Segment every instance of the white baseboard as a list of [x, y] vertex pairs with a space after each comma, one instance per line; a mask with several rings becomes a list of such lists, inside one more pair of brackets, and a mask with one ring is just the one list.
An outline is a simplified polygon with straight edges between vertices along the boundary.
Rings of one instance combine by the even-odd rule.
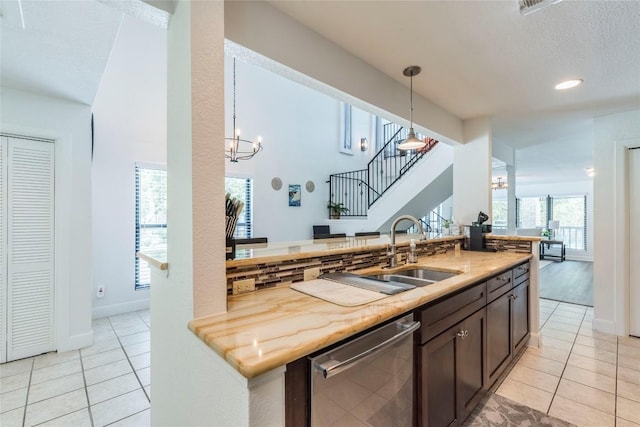
[[139, 310], [149, 309], [150, 305], [150, 301], [147, 299], [143, 300], [139, 300], [97, 307], [94, 307], [92, 311], [92, 318], [95, 319], [120, 314], [127, 313]]
[[538, 348], [542, 347], [542, 338], [540, 334], [538, 333], [530, 333], [530, 337], [528, 342], [528, 346], [530, 347], [534, 347]]
[[593, 262], [593, 257], [584, 255], [583, 256], [571, 254], [566, 254], [566, 260], [572, 261], [576, 261]]
[[57, 352], [63, 352], [83, 348], [89, 346], [93, 344], [93, 330], [82, 334], [73, 335], [69, 337], [65, 342], [59, 342], [57, 346]]
[[594, 318], [592, 322], [592, 328], [597, 331], [610, 334], [617, 335], [615, 322], [608, 320], [604, 319], [600, 319]]

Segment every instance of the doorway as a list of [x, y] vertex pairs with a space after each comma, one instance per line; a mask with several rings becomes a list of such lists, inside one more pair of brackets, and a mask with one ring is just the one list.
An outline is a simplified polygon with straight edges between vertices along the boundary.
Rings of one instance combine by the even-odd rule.
[[636, 336], [640, 336], [640, 263], [637, 262], [640, 260], [640, 221], [637, 220], [640, 216], [640, 181], [640, 147], [630, 148], [628, 155], [628, 163], [629, 191], [628, 195], [629, 205], [629, 272], [630, 296], [628, 305], [630, 324], [630, 335]]

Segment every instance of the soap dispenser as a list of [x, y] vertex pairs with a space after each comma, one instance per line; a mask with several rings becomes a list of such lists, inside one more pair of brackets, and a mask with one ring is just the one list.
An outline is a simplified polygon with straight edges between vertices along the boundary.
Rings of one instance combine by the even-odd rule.
[[407, 256], [407, 263], [417, 263], [416, 244], [414, 239], [410, 239], [410, 250]]

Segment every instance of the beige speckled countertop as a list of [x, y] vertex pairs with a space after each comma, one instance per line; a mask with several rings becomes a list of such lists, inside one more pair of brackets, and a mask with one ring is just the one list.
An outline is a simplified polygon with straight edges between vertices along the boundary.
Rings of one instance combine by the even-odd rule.
[[[293, 290], [286, 286], [267, 289], [247, 294], [229, 297], [227, 313], [195, 319], [189, 322], [189, 329], [245, 377], [252, 378], [333, 344], [433, 300], [521, 263], [531, 258], [530, 254], [461, 251], [458, 255], [451, 253], [420, 258], [419, 266], [443, 270], [454, 270], [463, 273], [435, 284], [394, 295], [369, 304], [353, 307], [338, 306]], [[380, 268], [369, 268], [361, 273], [375, 273]], [[395, 270], [413, 267], [402, 266]]]

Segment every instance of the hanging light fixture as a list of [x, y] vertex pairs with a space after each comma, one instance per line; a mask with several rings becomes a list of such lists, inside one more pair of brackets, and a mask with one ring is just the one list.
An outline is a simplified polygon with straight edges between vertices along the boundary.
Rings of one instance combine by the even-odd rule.
[[231, 163], [236, 163], [240, 160], [248, 160], [263, 149], [262, 144], [262, 140], [259, 135], [256, 142], [240, 138], [240, 130], [236, 126], [236, 60], [234, 57], [233, 62], [233, 121], [234, 137], [225, 137], [225, 157], [229, 159]]
[[403, 70], [403, 75], [411, 78], [410, 89], [410, 127], [408, 135], [406, 139], [398, 145], [398, 150], [409, 150], [421, 148], [425, 146], [425, 142], [418, 139], [413, 128], [413, 94], [412, 83], [413, 77], [421, 72], [421, 67], [413, 65], [408, 67]]
[[491, 186], [492, 190], [506, 189], [508, 188], [508, 184], [505, 180], [505, 182], [502, 181], [503, 178], [501, 177], [497, 177], [497, 182], [492, 182]]

